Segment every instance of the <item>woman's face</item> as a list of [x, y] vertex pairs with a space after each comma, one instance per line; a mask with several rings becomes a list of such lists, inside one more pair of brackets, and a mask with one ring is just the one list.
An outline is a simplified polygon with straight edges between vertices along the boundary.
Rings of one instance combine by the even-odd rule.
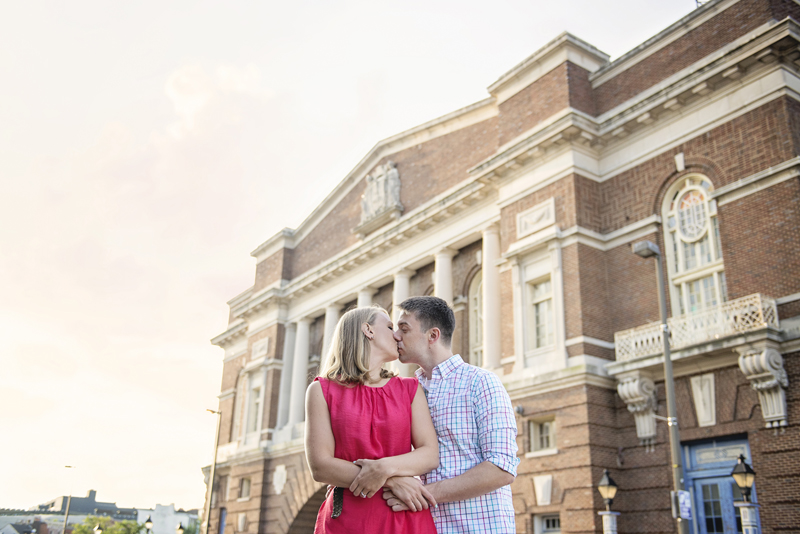
[[379, 313], [376, 317], [373, 324], [369, 325], [372, 335], [370, 354], [370, 358], [376, 363], [380, 363], [398, 360], [398, 351], [397, 344], [394, 337], [393, 325], [389, 317], [384, 313]]

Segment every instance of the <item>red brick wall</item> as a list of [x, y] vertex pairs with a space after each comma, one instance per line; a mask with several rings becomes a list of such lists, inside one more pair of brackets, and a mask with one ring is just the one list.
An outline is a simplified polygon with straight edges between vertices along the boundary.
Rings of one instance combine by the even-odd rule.
[[746, 177], [795, 157], [798, 153], [793, 145], [794, 134], [790, 129], [789, 99], [779, 98], [732, 120], [669, 151], [655, 157], [604, 182], [602, 188], [602, 232], [607, 233], [661, 211], [661, 200], [666, 189], [680, 177], [675, 169], [674, 155], [684, 152], [687, 168], [686, 173], [699, 172], [708, 175], [716, 188]]
[[256, 292], [282, 279], [290, 279], [291, 267], [292, 249], [282, 249], [256, 265], [256, 276], [253, 290]]
[[566, 61], [535, 81], [504, 102], [499, 105], [499, 142], [501, 146], [525, 132], [556, 113], [570, 106], [570, 97], [568, 89], [568, 65]]
[[729, 298], [734, 299], [758, 292], [777, 298], [800, 292], [800, 178], [794, 178], [720, 207], [719, 212], [720, 228]]
[[705, 23], [609, 80], [595, 88], [595, 101], [599, 115], [636, 96], [643, 91], [696, 62], [767, 22], [774, 17], [784, 18], [789, 11], [797, 12], [797, 6], [790, 7], [790, 2], [774, 2], [774, 9], [769, 0], [742, 0]]

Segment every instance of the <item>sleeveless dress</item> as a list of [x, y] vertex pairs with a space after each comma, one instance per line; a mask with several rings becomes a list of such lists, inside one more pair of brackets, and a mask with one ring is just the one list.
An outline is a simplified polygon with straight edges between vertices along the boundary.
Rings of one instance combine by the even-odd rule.
[[[382, 387], [355, 386], [347, 387], [325, 378], [318, 378], [329, 409], [332, 429], [335, 440], [335, 457], [349, 461], [361, 459], [376, 459], [404, 454], [411, 451], [411, 404], [417, 391], [418, 381], [414, 378], [393, 377]], [[356, 497], [345, 487], [341, 514], [335, 518], [331, 518], [334, 492], [330, 491], [319, 511], [315, 527], [315, 534], [332, 533], [384, 534], [399, 533], [437, 533], [429, 509], [418, 512], [394, 512], [386, 503], [380, 490], [371, 498]]]

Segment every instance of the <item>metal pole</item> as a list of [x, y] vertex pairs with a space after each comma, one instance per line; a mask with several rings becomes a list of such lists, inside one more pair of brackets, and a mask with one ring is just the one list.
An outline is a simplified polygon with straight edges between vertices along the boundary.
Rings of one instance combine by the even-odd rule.
[[[669, 332], [667, 320], [666, 295], [661, 253], [655, 255], [657, 275], [662, 337], [663, 341], [664, 363], [664, 374], [666, 394], [670, 450], [674, 492], [672, 496], [672, 509], [676, 511], [680, 509], [677, 502], [678, 492], [684, 489], [683, 469], [680, 455], [681, 455], [673, 372], [670, 347]], [[689, 534], [688, 522], [681, 519], [678, 512], [677, 523], [677, 529], [680, 534]]]
[[64, 525], [63, 534], [67, 534], [67, 528], [69, 515], [71, 500], [71, 495], [72, 494], [68, 495], [68, 500], [66, 508], [64, 523]]
[[214, 449], [213, 460], [210, 472], [208, 498], [206, 502], [204, 513], [204, 525], [203, 534], [208, 534], [208, 529], [210, 522], [210, 515], [211, 501], [214, 490], [214, 483], [217, 455], [221, 417], [221, 411], [216, 411], [208, 409], [206, 410], [217, 415], [217, 419]]

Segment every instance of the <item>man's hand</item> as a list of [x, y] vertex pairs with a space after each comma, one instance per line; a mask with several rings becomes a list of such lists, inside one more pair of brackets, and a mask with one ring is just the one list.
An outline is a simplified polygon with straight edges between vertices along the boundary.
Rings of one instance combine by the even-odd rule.
[[353, 495], [359, 497], [370, 498], [376, 494], [385, 483], [390, 474], [384, 469], [384, 463], [379, 460], [375, 460], [360, 459], [353, 463], [361, 467], [361, 471], [353, 481], [349, 488]]
[[386, 486], [384, 489], [383, 498], [387, 501], [387, 505], [391, 507], [393, 511], [420, 511], [437, 505], [436, 501], [428, 489], [417, 479], [413, 477], [391, 477], [386, 482]]

